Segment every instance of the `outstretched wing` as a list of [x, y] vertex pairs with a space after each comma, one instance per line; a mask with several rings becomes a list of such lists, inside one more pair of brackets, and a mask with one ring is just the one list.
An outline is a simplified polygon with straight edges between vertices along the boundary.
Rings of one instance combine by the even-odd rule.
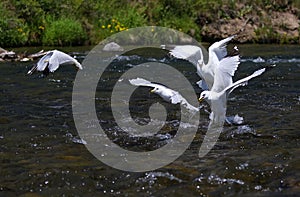
[[260, 69], [256, 71], [252, 74], [249, 76], [239, 80], [235, 82], [234, 83], [223, 90], [222, 93], [226, 93], [227, 96], [235, 89], [240, 86], [244, 86], [248, 84], [246, 83], [251, 79], [260, 75], [265, 72], [265, 70], [267, 69], [264, 68]]
[[197, 46], [191, 45], [180, 45], [182, 46], [177, 46], [173, 49], [170, 52], [171, 55], [175, 57], [180, 59], [184, 59], [190, 62], [195, 66], [197, 67], [198, 62], [202, 67], [203, 59], [203, 54], [201, 48]]
[[231, 36], [220, 41], [216, 42], [209, 47], [209, 51], [210, 53], [213, 52], [216, 54], [219, 60], [219, 61], [224, 58], [227, 54], [227, 49], [226, 49], [228, 42], [232, 40], [235, 36], [234, 34], [233, 36]]
[[159, 88], [162, 92], [157, 94], [163, 98], [164, 100], [173, 104], [177, 104], [181, 103], [182, 99], [181, 95], [177, 92], [173, 90], [162, 85], [153, 83], [145, 79], [141, 78], [137, 78], [135, 79], [130, 79], [129, 81], [132, 85], [139, 86], [143, 86], [155, 88]]
[[81, 65], [76, 59], [65, 53], [57, 50], [52, 50], [53, 54], [49, 62], [49, 71], [52, 72], [53, 72], [58, 69], [58, 68], [60, 64], [69, 63], [73, 63], [80, 69], [82, 69], [82, 67]]
[[172, 104], [180, 104], [186, 107], [187, 109], [192, 110], [199, 111], [199, 109], [195, 107], [188, 103], [186, 99], [178, 92], [159, 84], [156, 84], [142, 78], [138, 78], [134, 79], [130, 79], [129, 81], [132, 85], [139, 86], [143, 86], [156, 88], [157, 87], [164, 91], [160, 94], [157, 94], [161, 97], [166, 101], [171, 103]]
[[216, 92], [220, 92], [221, 91], [232, 84], [232, 77], [237, 69], [239, 64], [240, 64], [240, 59], [239, 55], [235, 55], [237, 56], [226, 57], [221, 60], [215, 68], [214, 85], [213, 83], [212, 91]]
[[129, 81], [132, 85], [137, 86], [143, 86], [155, 88], [156, 87], [163, 87], [162, 85], [156, 84], [153, 83], [149, 81], [142, 78], [138, 78], [134, 79], [130, 79]]

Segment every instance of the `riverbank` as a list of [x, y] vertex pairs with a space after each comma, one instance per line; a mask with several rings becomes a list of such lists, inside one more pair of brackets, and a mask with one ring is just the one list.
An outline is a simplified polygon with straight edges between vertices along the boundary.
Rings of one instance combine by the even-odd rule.
[[[236, 39], [238, 41], [241, 43], [277, 43], [281, 44], [285, 43], [294, 44], [300, 42], [299, 35], [299, 9], [291, 7], [284, 11], [262, 10], [264, 9], [252, 10], [250, 11], [251, 7], [249, 7], [249, 13], [246, 13], [241, 17], [218, 20], [204, 25], [202, 29], [202, 35], [204, 40], [211, 40], [224, 38], [234, 34], [238, 35]], [[237, 7], [238, 10], [245, 9], [245, 5], [240, 4]]]
[[25, 46], [59, 46], [94, 45], [98, 43], [102, 40], [118, 32], [131, 28], [143, 26], [162, 26], [172, 28], [181, 31], [190, 35], [199, 41], [206, 42], [212, 42], [232, 35], [237, 34], [236, 42], [245, 43], [266, 43], [293, 44], [300, 43], [299, 32], [300, 2], [296, 1], [280, 0], [275, 1], [265, 0], [254, 0], [250, 2], [241, 0], [199, 0], [175, 1], [162, 0], [120, 1], [116, 0], [106, 1], [102, 0], [96, 1], [92, 0], [59, 2], [48, 0], [41, 1], [33, 0], [28, 1], [23, 0], [15, 1], [17, 0], [0, 2], [0, 12], [2, 13], [0, 17], [0, 47], [7, 48]]

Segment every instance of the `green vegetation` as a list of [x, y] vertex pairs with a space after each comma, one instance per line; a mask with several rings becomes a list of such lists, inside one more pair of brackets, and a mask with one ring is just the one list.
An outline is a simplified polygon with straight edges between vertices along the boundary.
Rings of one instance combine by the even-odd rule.
[[[86, 37], [85, 32], [82, 27], [80, 22], [67, 18], [63, 18], [49, 22], [49, 25], [46, 26], [45, 29], [42, 40], [43, 45], [61, 45], [59, 46], [78, 45], [83, 44]], [[40, 26], [41, 30], [45, 27]]]
[[16, 17], [12, 11], [8, 10], [3, 6], [2, 6], [0, 2], [0, 14], [1, 12], [0, 19], [0, 46], [12, 46], [23, 45], [27, 43], [28, 39], [28, 26], [25, 24], [23, 19], [20, 19]]
[[[198, 40], [202, 39], [201, 33], [205, 25], [218, 21], [222, 21], [237, 18], [251, 18], [248, 16], [255, 15], [259, 15], [263, 12], [270, 13], [275, 11], [280, 12], [292, 12], [296, 14], [299, 19], [300, 15], [298, 9], [300, 5], [299, 1], [283, 0], [187, 0], [135, 0], [131, 1], [125, 0], [112, 0], [108, 1], [100, 0], [68, 0], [64, 1], [52, 0], [1, 0], [0, 5], [0, 47], [8, 47], [30, 45], [69, 45], [96, 44], [105, 38], [117, 32], [123, 31], [129, 28], [150, 25], [169, 27], [189, 34]], [[294, 42], [299, 42], [299, 40], [275, 32], [268, 19], [261, 18], [261, 23], [255, 31], [256, 36], [253, 42], [275, 42], [279, 43]]]

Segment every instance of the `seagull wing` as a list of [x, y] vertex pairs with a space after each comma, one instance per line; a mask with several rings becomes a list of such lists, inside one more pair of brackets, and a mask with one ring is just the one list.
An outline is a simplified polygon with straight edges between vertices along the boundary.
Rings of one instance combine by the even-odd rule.
[[58, 68], [60, 64], [69, 63], [73, 63], [80, 69], [82, 69], [82, 67], [81, 65], [76, 59], [65, 53], [54, 49], [53, 54], [50, 60], [49, 71], [52, 72], [53, 72], [58, 69]]
[[157, 87], [164, 91], [160, 94], [157, 94], [161, 97], [166, 101], [171, 103], [172, 104], [180, 104], [184, 105], [187, 109], [199, 111], [199, 109], [195, 107], [188, 103], [186, 99], [178, 92], [164, 86], [159, 84], [156, 84], [142, 78], [138, 78], [134, 79], [130, 79], [129, 81], [132, 85], [139, 86], [144, 86], [156, 88]]
[[159, 84], [156, 84], [142, 78], [135, 78], [137, 79], [132, 79], [128, 81], [133, 85], [138, 86], [143, 86], [155, 88], [159, 88], [162, 92], [157, 94], [164, 99], [164, 100], [173, 104], [177, 104], [181, 102], [181, 98], [180, 97], [181, 95], [177, 92], [171, 89]]
[[192, 45], [180, 45], [182, 46], [177, 46], [173, 49], [170, 52], [171, 55], [175, 57], [180, 59], [184, 59], [190, 62], [195, 66], [197, 67], [199, 63], [199, 66], [202, 66], [203, 62], [203, 55], [202, 50], [200, 47]]
[[240, 59], [239, 55], [235, 55], [237, 56], [231, 56], [223, 58], [218, 64], [215, 69], [214, 83], [213, 84], [212, 91], [216, 92], [220, 92], [221, 91], [232, 84], [232, 78], [240, 63]]
[[227, 49], [226, 49], [228, 42], [232, 40], [235, 36], [234, 34], [233, 36], [231, 36], [220, 41], [216, 42], [209, 47], [209, 52], [214, 52], [217, 56], [219, 60], [219, 61], [224, 58], [227, 54]]
[[135, 79], [130, 79], [129, 81], [132, 85], [137, 86], [144, 86], [156, 88], [154, 87], [160, 87], [161, 85], [156, 84], [152, 83], [149, 81], [142, 78], [137, 78]]
[[39, 71], [44, 71], [48, 65], [50, 61], [51, 56], [53, 55], [53, 51], [50, 51], [45, 55], [38, 61], [36, 70]]
[[197, 69], [197, 73], [202, 79], [202, 80], [197, 83], [200, 88], [204, 90], [208, 89], [208, 86], [205, 80], [204, 79], [205, 78], [201, 68], [204, 64], [204, 61], [202, 49], [200, 47], [192, 45], [180, 45], [182, 46], [177, 46], [173, 49], [170, 52], [171, 55], [175, 57], [180, 59], [184, 59], [188, 61], [193, 64], [196, 68]]
[[244, 86], [247, 85], [248, 81], [253, 78], [258, 76], [265, 72], [265, 70], [267, 69], [263, 68], [261, 69], [260, 69], [256, 71], [252, 74], [251, 75], [239, 80], [235, 82], [231, 85], [226, 88], [222, 91], [222, 94], [226, 93], [227, 96], [235, 89], [240, 86]]

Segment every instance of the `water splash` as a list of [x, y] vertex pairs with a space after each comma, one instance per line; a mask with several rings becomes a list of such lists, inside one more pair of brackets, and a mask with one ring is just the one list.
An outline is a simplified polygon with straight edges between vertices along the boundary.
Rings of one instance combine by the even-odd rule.
[[150, 185], [156, 184], [154, 183], [159, 180], [157, 179], [161, 177], [164, 178], [169, 179], [171, 181], [176, 181], [180, 183], [184, 181], [183, 180], [179, 178], [178, 178], [172, 174], [171, 174], [168, 172], [150, 172], [145, 174], [145, 177], [142, 177], [136, 180], [137, 183], [148, 183]]
[[278, 57], [274, 56], [276, 57], [267, 58], [257, 57], [243, 58], [239, 61], [244, 62], [262, 63], [267, 63], [271, 64], [282, 63], [300, 63], [300, 58], [284, 58]]

